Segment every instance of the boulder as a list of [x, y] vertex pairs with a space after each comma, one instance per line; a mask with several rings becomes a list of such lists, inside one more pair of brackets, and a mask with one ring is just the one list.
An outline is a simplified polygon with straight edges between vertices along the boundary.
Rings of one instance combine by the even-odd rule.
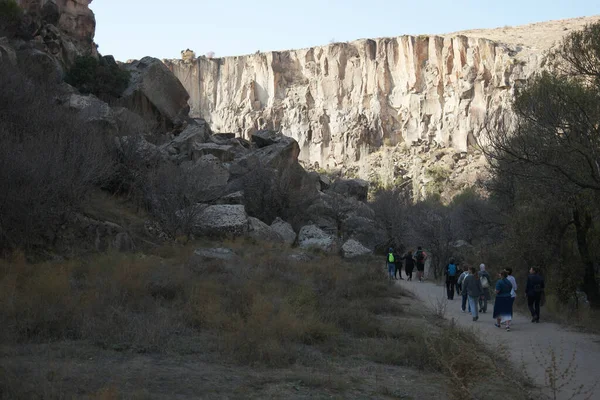
[[96, 97], [92, 95], [86, 95], [72, 94], [69, 99], [68, 105], [72, 110], [77, 110], [80, 117], [86, 124], [90, 124], [110, 133], [115, 134], [118, 130], [118, 125], [113, 111], [108, 104], [100, 100]]
[[298, 162], [298, 157], [300, 150], [297, 142], [292, 138], [280, 135], [279, 140], [271, 145], [259, 149], [251, 154], [257, 157], [263, 165], [276, 169], [281, 170], [285, 169]]
[[125, 135], [129, 136], [134, 135], [144, 135], [151, 132], [151, 128], [150, 123], [139, 115], [123, 107], [115, 107], [112, 108], [118, 129], [118, 131], [121, 135]]
[[328, 190], [328, 191], [340, 194], [344, 196], [353, 197], [360, 201], [366, 201], [368, 194], [369, 184], [367, 181], [360, 179], [353, 179], [347, 180], [341, 179], [335, 181]]
[[283, 242], [283, 238], [274, 230], [270, 226], [258, 219], [253, 217], [249, 217], [249, 230], [248, 235], [252, 238], [259, 241], [278, 242]]
[[298, 237], [298, 245], [302, 248], [316, 248], [325, 251], [329, 252], [334, 251], [336, 245], [334, 236], [328, 234], [315, 225], [308, 225], [301, 228]]
[[366, 247], [372, 250], [380, 248], [386, 244], [388, 239], [386, 231], [374, 220], [354, 215], [350, 215], [342, 221], [341, 228], [341, 237], [354, 239], [358, 241]]
[[251, 135], [251, 141], [255, 143], [259, 149], [261, 148], [272, 145], [276, 143], [280, 140], [282, 136], [281, 134], [271, 130], [259, 130]]
[[328, 189], [331, 185], [331, 179], [328, 177], [324, 175], [320, 174], [319, 176], [319, 180], [320, 190], [323, 191]]
[[165, 65], [158, 58], [146, 57], [125, 65], [125, 69], [131, 73], [130, 84], [121, 97], [121, 105], [141, 115], [146, 118], [157, 122], [166, 130], [181, 126], [188, 117], [189, 107], [188, 103], [189, 95], [181, 83]]
[[344, 243], [341, 249], [343, 258], [353, 258], [367, 255], [372, 254], [372, 250], [362, 245], [361, 243], [354, 239], [350, 239]]
[[217, 204], [221, 204], [240, 205], [244, 204], [244, 192], [240, 190], [226, 195], [220, 198], [216, 201]]
[[249, 230], [249, 225], [248, 216], [243, 205], [212, 205], [207, 207], [195, 217], [193, 229], [193, 234], [198, 236], [221, 237], [234, 237], [246, 235]]
[[291, 225], [278, 217], [271, 223], [271, 229], [277, 233], [282, 239], [286, 243], [291, 245], [295, 242], [296, 238], [296, 234]]
[[55, 83], [59, 83], [63, 80], [64, 72], [63, 68], [56, 58], [41, 50], [33, 48], [24, 48], [16, 52], [17, 58], [20, 64], [27, 66], [26, 70], [28, 75], [40, 81]]
[[119, 137], [115, 137], [114, 140], [118, 151], [127, 156], [128, 157], [134, 157], [145, 161], [150, 164], [154, 164], [157, 160], [164, 159], [165, 155], [158, 147], [151, 143], [141, 136], [123, 136]]
[[203, 156], [208, 155], [212, 155], [220, 160], [220, 161], [227, 162], [234, 160], [235, 156], [233, 150], [233, 146], [229, 145], [220, 145], [212, 143], [195, 143], [191, 152], [192, 152], [192, 159], [196, 160]]
[[206, 143], [210, 134], [210, 130], [206, 124], [194, 124], [189, 125], [177, 136], [170, 142], [162, 146], [171, 154], [175, 154], [180, 155], [182, 160], [191, 160], [193, 151], [196, 145]]

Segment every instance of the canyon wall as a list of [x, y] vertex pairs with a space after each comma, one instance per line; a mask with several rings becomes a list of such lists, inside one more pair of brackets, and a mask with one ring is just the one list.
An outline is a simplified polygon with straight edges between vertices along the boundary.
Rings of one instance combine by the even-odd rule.
[[[454, 154], [466, 152], [477, 140], [481, 127], [488, 117], [509, 111], [515, 90], [544, 66], [547, 51], [564, 35], [598, 20], [598, 16], [547, 22], [525, 26], [463, 32], [440, 36], [406, 36], [340, 43], [306, 49], [261, 53], [236, 57], [210, 58], [202, 57], [183, 60], [163, 60], [188, 90], [192, 115], [205, 118], [215, 131], [228, 132], [247, 138], [256, 130], [267, 128], [281, 131], [297, 140], [301, 149], [300, 158], [306, 165], [322, 168], [353, 168], [358, 176], [369, 179], [378, 174], [389, 183], [397, 178], [412, 179], [424, 171], [413, 171], [415, 156], [427, 158], [431, 148], [445, 148]], [[381, 159], [400, 159], [403, 165], [381, 165]], [[400, 156], [388, 157], [391, 148], [404, 150]], [[390, 172], [394, 166], [400, 172]], [[423, 181], [414, 188], [423, 187]]]
[[247, 56], [216, 59], [199, 58], [191, 61], [164, 61], [189, 91], [192, 114], [205, 118], [216, 131], [232, 132], [247, 138], [254, 131], [264, 128], [280, 130], [298, 140], [303, 161], [326, 168], [358, 162], [373, 150], [385, 144], [410, 143], [422, 140], [463, 151], [472, 144], [485, 118], [495, 111], [509, 108], [515, 87], [539, 68], [541, 54], [529, 53], [520, 58], [519, 48], [481, 38], [426, 36], [404, 36], [400, 37], [332, 44], [328, 46], [282, 52], [261, 53]]

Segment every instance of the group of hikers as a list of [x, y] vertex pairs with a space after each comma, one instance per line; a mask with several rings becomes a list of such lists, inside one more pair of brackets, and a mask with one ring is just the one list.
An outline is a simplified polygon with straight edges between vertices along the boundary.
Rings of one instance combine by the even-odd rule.
[[[446, 282], [447, 300], [453, 300], [455, 292], [462, 297], [461, 308], [463, 313], [469, 312], [475, 322], [479, 319], [479, 313], [487, 313], [488, 303], [492, 298], [491, 290], [495, 290], [495, 299], [493, 309], [493, 316], [497, 328], [505, 327], [510, 332], [514, 304], [517, 294], [518, 286], [512, 268], [506, 268], [499, 272], [494, 286], [490, 275], [486, 270], [486, 264], [480, 263], [478, 272], [475, 267], [465, 264], [461, 266], [451, 257], [444, 271]], [[428, 257], [420, 245], [415, 253], [411, 250], [401, 255], [395, 252], [393, 248], [389, 248], [386, 258], [389, 280], [402, 280], [402, 269], [403, 265], [407, 277], [407, 281], [411, 281], [414, 267], [417, 267], [417, 276], [419, 283], [423, 281], [425, 262]], [[545, 283], [538, 267], [531, 267], [528, 275], [525, 292], [532, 323], [539, 323], [540, 315], [540, 306], [543, 300]]]
[[416, 265], [417, 273], [417, 278], [419, 282], [423, 282], [423, 277], [427, 255], [420, 245], [414, 255], [412, 249], [401, 255], [395, 252], [393, 248], [389, 248], [386, 258], [386, 261], [388, 269], [388, 275], [390, 280], [405, 280], [402, 277], [402, 268], [404, 263], [404, 269], [407, 277], [407, 281], [412, 281], [413, 271]]
[[[452, 257], [445, 269], [447, 298], [453, 301], [455, 292], [462, 296], [461, 311], [470, 313], [476, 322], [479, 318], [479, 313], [487, 313], [488, 303], [491, 299], [492, 279], [483, 263], [479, 265], [479, 270], [466, 264], [462, 271]], [[518, 285], [511, 268], [506, 268], [498, 273], [494, 288], [495, 292], [495, 298], [493, 312], [493, 317], [496, 321], [495, 326], [500, 328], [504, 325], [507, 331], [510, 331], [514, 303], [517, 296]], [[540, 313], [540, 306], [544, 292], [545, 284], [538, 267], [530, 267], [525, 293], [532, 318], [531, 323], [539, 323]]]

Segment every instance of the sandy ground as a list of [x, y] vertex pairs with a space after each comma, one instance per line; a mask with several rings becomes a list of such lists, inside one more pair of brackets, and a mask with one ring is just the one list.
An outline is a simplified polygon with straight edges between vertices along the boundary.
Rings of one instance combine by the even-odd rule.
[[479, 322], [473, 322], [470, 314], [461, 312], [461, 296], [454, 295], [454, 300], [447, 300], [445, 288], [428, 282], [420, 283], [416, 281], [399, 281], [401, 285], [422, 300], [424, 306], [435, 309], [437, 305], [447, 303], [446, 318], [455, 320], [459, 325], [476, 329], [482, 339], [494, 347], [501, 343], [507, 347], [509, 356], [518, 368], [523, 368], [538, 386], [544, 388], [548, 386], [546, 369], [551, 365], [552, 348], [557, 357], [556, 363], [559, 376], [563, 375], [571, 362], [573, 375], [568, 375], [558, 379], [558, 385], [565, 385], [557, 399], [600, 399], [600, 382], [596, 385], [594, 393], [589, 397], [583, 395], [572, 397], [573, 391], [582, 385], [588, 390], [600, 380], [600, 369], [598, 365], [600, 358], [600, 336], [570, 331], [557, 324], [543, 321], [544, 309], [541, 310], [541, 322], [537, 324], [531, 323], [529, 316], [515, 313], [510, 333], [495, 327], [492, 316], [494, 304], [488, 305], [488, 313], [479, 315]]

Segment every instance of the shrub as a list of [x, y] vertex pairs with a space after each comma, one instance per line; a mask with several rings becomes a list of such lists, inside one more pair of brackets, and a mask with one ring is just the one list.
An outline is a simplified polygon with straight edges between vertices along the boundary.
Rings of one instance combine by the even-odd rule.
[[15, 0], [0, 0], [0, 36], [13, 36], [17, 32], [22, 20], [23, 15], [23, 11]]
[[75, 61], [66, 76], [66, 82], [75, 87], [83, 93], [89, 94], [93, 94], [103, 99], [114, 97], [120, 97], [129, 84], [130, 74], [129, 72], [120, 68], [116, 63], [108, 61], [104, 58], [97, 59], [91, 56], [80, 56]]
[[53, 243], [60, 229], [82, 205], [91, 189], [104, 180], [112, 166], [108, 144], [104, 136], [87, 126], [70, 111], [56, 104], [54, 98], [59, 95], [57, 87], [51, 85], [33, 84], [25, 75], [5, 63], [0, 68], [0, 172], [0, 191], [2, 198], [0, 205], [0, 250], [45, 246]]

